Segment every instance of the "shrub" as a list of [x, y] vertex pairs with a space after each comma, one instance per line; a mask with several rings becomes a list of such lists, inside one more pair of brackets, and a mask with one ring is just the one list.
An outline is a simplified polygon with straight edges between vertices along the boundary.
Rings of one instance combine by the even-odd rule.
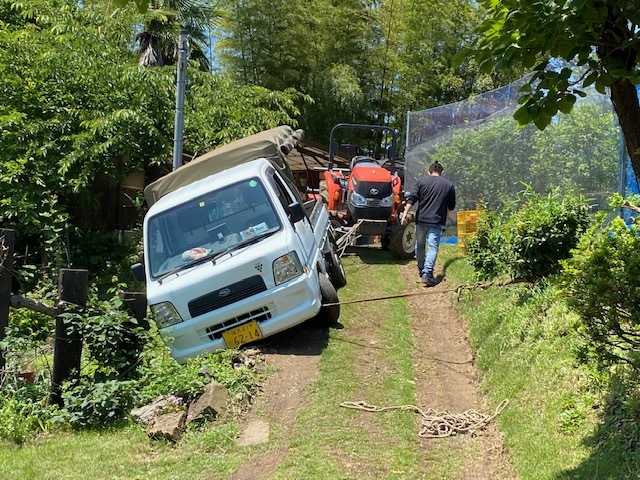
[[478, 227], [471, 241], [467, 243], [466, 248], [469, 261], [474, 268], [478, 278], [483, 279], [490, 279], [499, 276], [501, 272], [508, 271], [508, 265], [506, 261], [508, 257], [508, 253], [505, 249], [509, 242], [507, 241], [508, 233], [506, 228], [507, 222], [499, 213], [481, 209], [479, 213]]
[[81, 377], [80, 381], [65, 386], [62, 393], [63, 406], [56, 420], [67, 422], [73, 426], [80, 426], [87, 427], [108, 425], [127, 418], [129, 413], [135, 402], [135, 389], [136, 385], [134, 381], [122, 381], [113, 379], [102, 382], [97, 382], [87, 377]]
[[45, 429], [46, 419], [46, 414], [41, 405], [34, 403], [22, 401], [13, 396], [0, 400], [0, 438], [8, 440], [20, 445], [26, 442], [29, 437]]
[[188, 360], [185, 365], [180, 365], [172, 358], [167, 355], [159, 355], [157, 349], [154, 355], [149, 355], [148, 359], [139, 369], [140, 374], [139, 387], [139, 402], [144, 403], [160, 395], [172, 394], [189, 402], [202, 392], [208, 383], [215, 381], [225, 386], [233, 397], [239, 400], [245, 400], [255, 393], [260, 373], [256, 371], [255, 367], [235, 362], [238, 355], [238, 350], [225, 350], [213, 353], [207, 353]]
[[571, 249], [575, 247], [581, 234], [587, 229], [590, 220], [589, 207], [585, 198], [580, 195], [561, 193], [559, 189], [555, 189], [547, 195], [538, 194], [528, 188], [513, 204], [499, 213], [484, 212], [481, 216], [478, 231], [468, 246], [469, 259], [480, 278], [493, 278], [504, 275], [514, 278], [538, 278], [554, 273], [560, 268], [560, 260], [570, 257]]
[[8, 440], [20, 445], [26, 442], [28, 438], [46, 429], [49, 425], [51, 416], [55, 413], [56, 407], [47, 403], [48, 387], [44, 382], [29, 384], [15, 377], [13, 381], [9, 381], [11, 375], [4, 373], [2, 389], [0, 391], [0, 438]]
[[63, 314], [67, 328], [71, 335], [83, 339], [86, 346], [89, 360], [93, 365], [95, 377], [100, 381], [114, 376], [120, 379], [129, 379], [136, 376], [136, 367], [148, 338], [148, 333], [138, 324], [137, 320], [122, 309], [123, 301], [117, 296], [107, 301], [101, 301], [93, 300], [89, 302], [88, 315], [86, 311], [69, 311]]
[[581, 239], [571, 258], [564, 261], [563, 265], [570, 305], [578, 314], [581, 320], [580, 330], [589, 340], [583, 353], [592, 355], [598, 360], [605, 363], [630, 363], [636, 368], [640, 367], [640, 291], [637, 284], [640, 277], [640, 225], [627, 226], [621, 218], [616, 218], [605, 226], [599, 225], [591, 228]]
[[[190, 359], [185, 365], [180, 365], [170, 356], [167, 348], [155, 331], [148, 332], [142, 328], [124, 311], [116, 287], [110, 291], [114, 296], [111, 300], [99, 301], [93, 294], [86, 309], [69, 309], [63, 316], [69, 336], [83, 339], [84, 345], [81, 369], [72, 380], [63, 384], [61, 390], [62, 406], [49, 405], [50, 390], [49, 371], [41, 366], [49, 367], [50, 348], [43, 348], [43, 339], [24, 335], [25, 329], [18, 325], [7, 329], [5, 338], [0, 346], [5, 351], [9, 373], [0, 378], [0, 438], [20, 444], [52, 425], [80, 428], [116, 425], [128, 418], [131, 408], [141, 405], [158, 396], [165, 396], [185, 402], [176, 402], [176, 408], [182, 408], [204, 390], [205, 386], [212, 381], [219, 382], [226, 387], [234, 400], [234, 405], [242, 407], [255, 392], [262, 373], [256, 370], [254, 361], [249, 361], [236, 350], [227, 350]], [[27, 360], [38, 372], [35, 383], [26, 383], [18, 374]]]

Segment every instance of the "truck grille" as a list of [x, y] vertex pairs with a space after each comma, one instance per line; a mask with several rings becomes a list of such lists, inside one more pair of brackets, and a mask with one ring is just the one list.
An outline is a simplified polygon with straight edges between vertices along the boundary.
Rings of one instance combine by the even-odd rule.
[[218, 324], [208, 327], [205, 331], [211, 341], [222, 337], [222, 332], [251, 321], [261, 322], [271, 318], [272, 314], [268, 306], [263, 306], [263, 307], [230, 319]]
[[196, 317], [242, 300], [267, 290], [265, 283], [260, 275], [256, 275], [201, 296], [201, 297], [191, 300], [188, 305], [189, 311], [192, 318]]

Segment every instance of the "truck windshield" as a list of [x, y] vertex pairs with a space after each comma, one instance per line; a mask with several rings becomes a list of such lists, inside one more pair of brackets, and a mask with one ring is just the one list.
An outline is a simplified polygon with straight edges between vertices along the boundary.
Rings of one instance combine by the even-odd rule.
[[148, 254], [151, 276], [157, 278], [178, 270], [200, 258], [214, 256], [254, 237], [261, 237], [266, 233], [271, 233], [281, 229], [281, 223], [265, 191], [263, 183], [257, 178], [252, 178], [209, 193], [149, 218], [147, 235], [149, 248]]

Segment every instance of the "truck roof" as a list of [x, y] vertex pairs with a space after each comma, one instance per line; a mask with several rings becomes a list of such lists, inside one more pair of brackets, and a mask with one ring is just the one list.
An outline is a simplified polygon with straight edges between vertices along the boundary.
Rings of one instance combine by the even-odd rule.
[[266, 158], [283, 174], [293, 181], [293, 176], [290, 168], [286, 161], [286, 155], [293, 150], [303, 135], [303, 130], [293, 130], [291, 126], [282, 125], [232, 142], [212, 150], [196, 158], [190, 162], [150, 184], [144, 190], [144, 195], [148, 205], [152, 205], [164, 196], [182, 187], [235, 166], [260, 158]]
[[273, 164], [264, 158], [259, 158], [240, 165], [230, 167], [225, 171], [224, 175], [218, 176], [214, 174], [192, 182], [164, 195], [151, 206], [148, 211], [147, 216], [151, 216], [171, 209], [180, 204], [191, 201], [214, 190], [220, 189], [251, 177], [260, 176], [260, 172]]

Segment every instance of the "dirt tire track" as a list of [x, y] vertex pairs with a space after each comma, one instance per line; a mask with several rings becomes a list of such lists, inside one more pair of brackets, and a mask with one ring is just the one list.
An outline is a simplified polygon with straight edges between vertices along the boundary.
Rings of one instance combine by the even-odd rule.
[[229, 478], [235, 480], [252, 480], [269, 478], [287, 454], [287, 444], [299, 410], [303, 406], [305, 390], [317, 379], [320, 354], [327, 341], [327, 330], [309, 322], [298, 327], [267, 340], [257, 346], [262, 352], [266, 366], [274, 368], [275, 372], [269, 376], [256, 399], [244, 423], [246, 429], [257, 423], [263, 422], [265, 418], [268, 423], [277, 425], [284, 433], [276, 447], [244, 464]]
[[[400, 268], [408, 292], [424, 290], [426, 294], [407, 297], [415, 346], [413, 353], [416, 377], [417, 405], [424, 410], [430, 408], [455, 414], [471, 409], [488, 414], [494, 414], [478, 391], [479, 374], [476, 368], [474, 354], [467, 335], [467, 326], [454, 306], [444, 274], [440, 272], [438, 276], [442, 281], [434, 287], [426, 287], [420, 284], [415, 265], [411, 263]], [[517, 477], [505, 449], [502, 435], [495, 426], [495, 421], [476, 435], [474, 440], [465, 435], [450, 439], [452, 450], [460, 450], [456, 442], [480, 441], [480, 454], [478, 458], [467, 458], [465, 467], [458, 480], [482, 480], [513, 479]], [[421, 444], [427, 448], [434, 439], [421, 439]]]

